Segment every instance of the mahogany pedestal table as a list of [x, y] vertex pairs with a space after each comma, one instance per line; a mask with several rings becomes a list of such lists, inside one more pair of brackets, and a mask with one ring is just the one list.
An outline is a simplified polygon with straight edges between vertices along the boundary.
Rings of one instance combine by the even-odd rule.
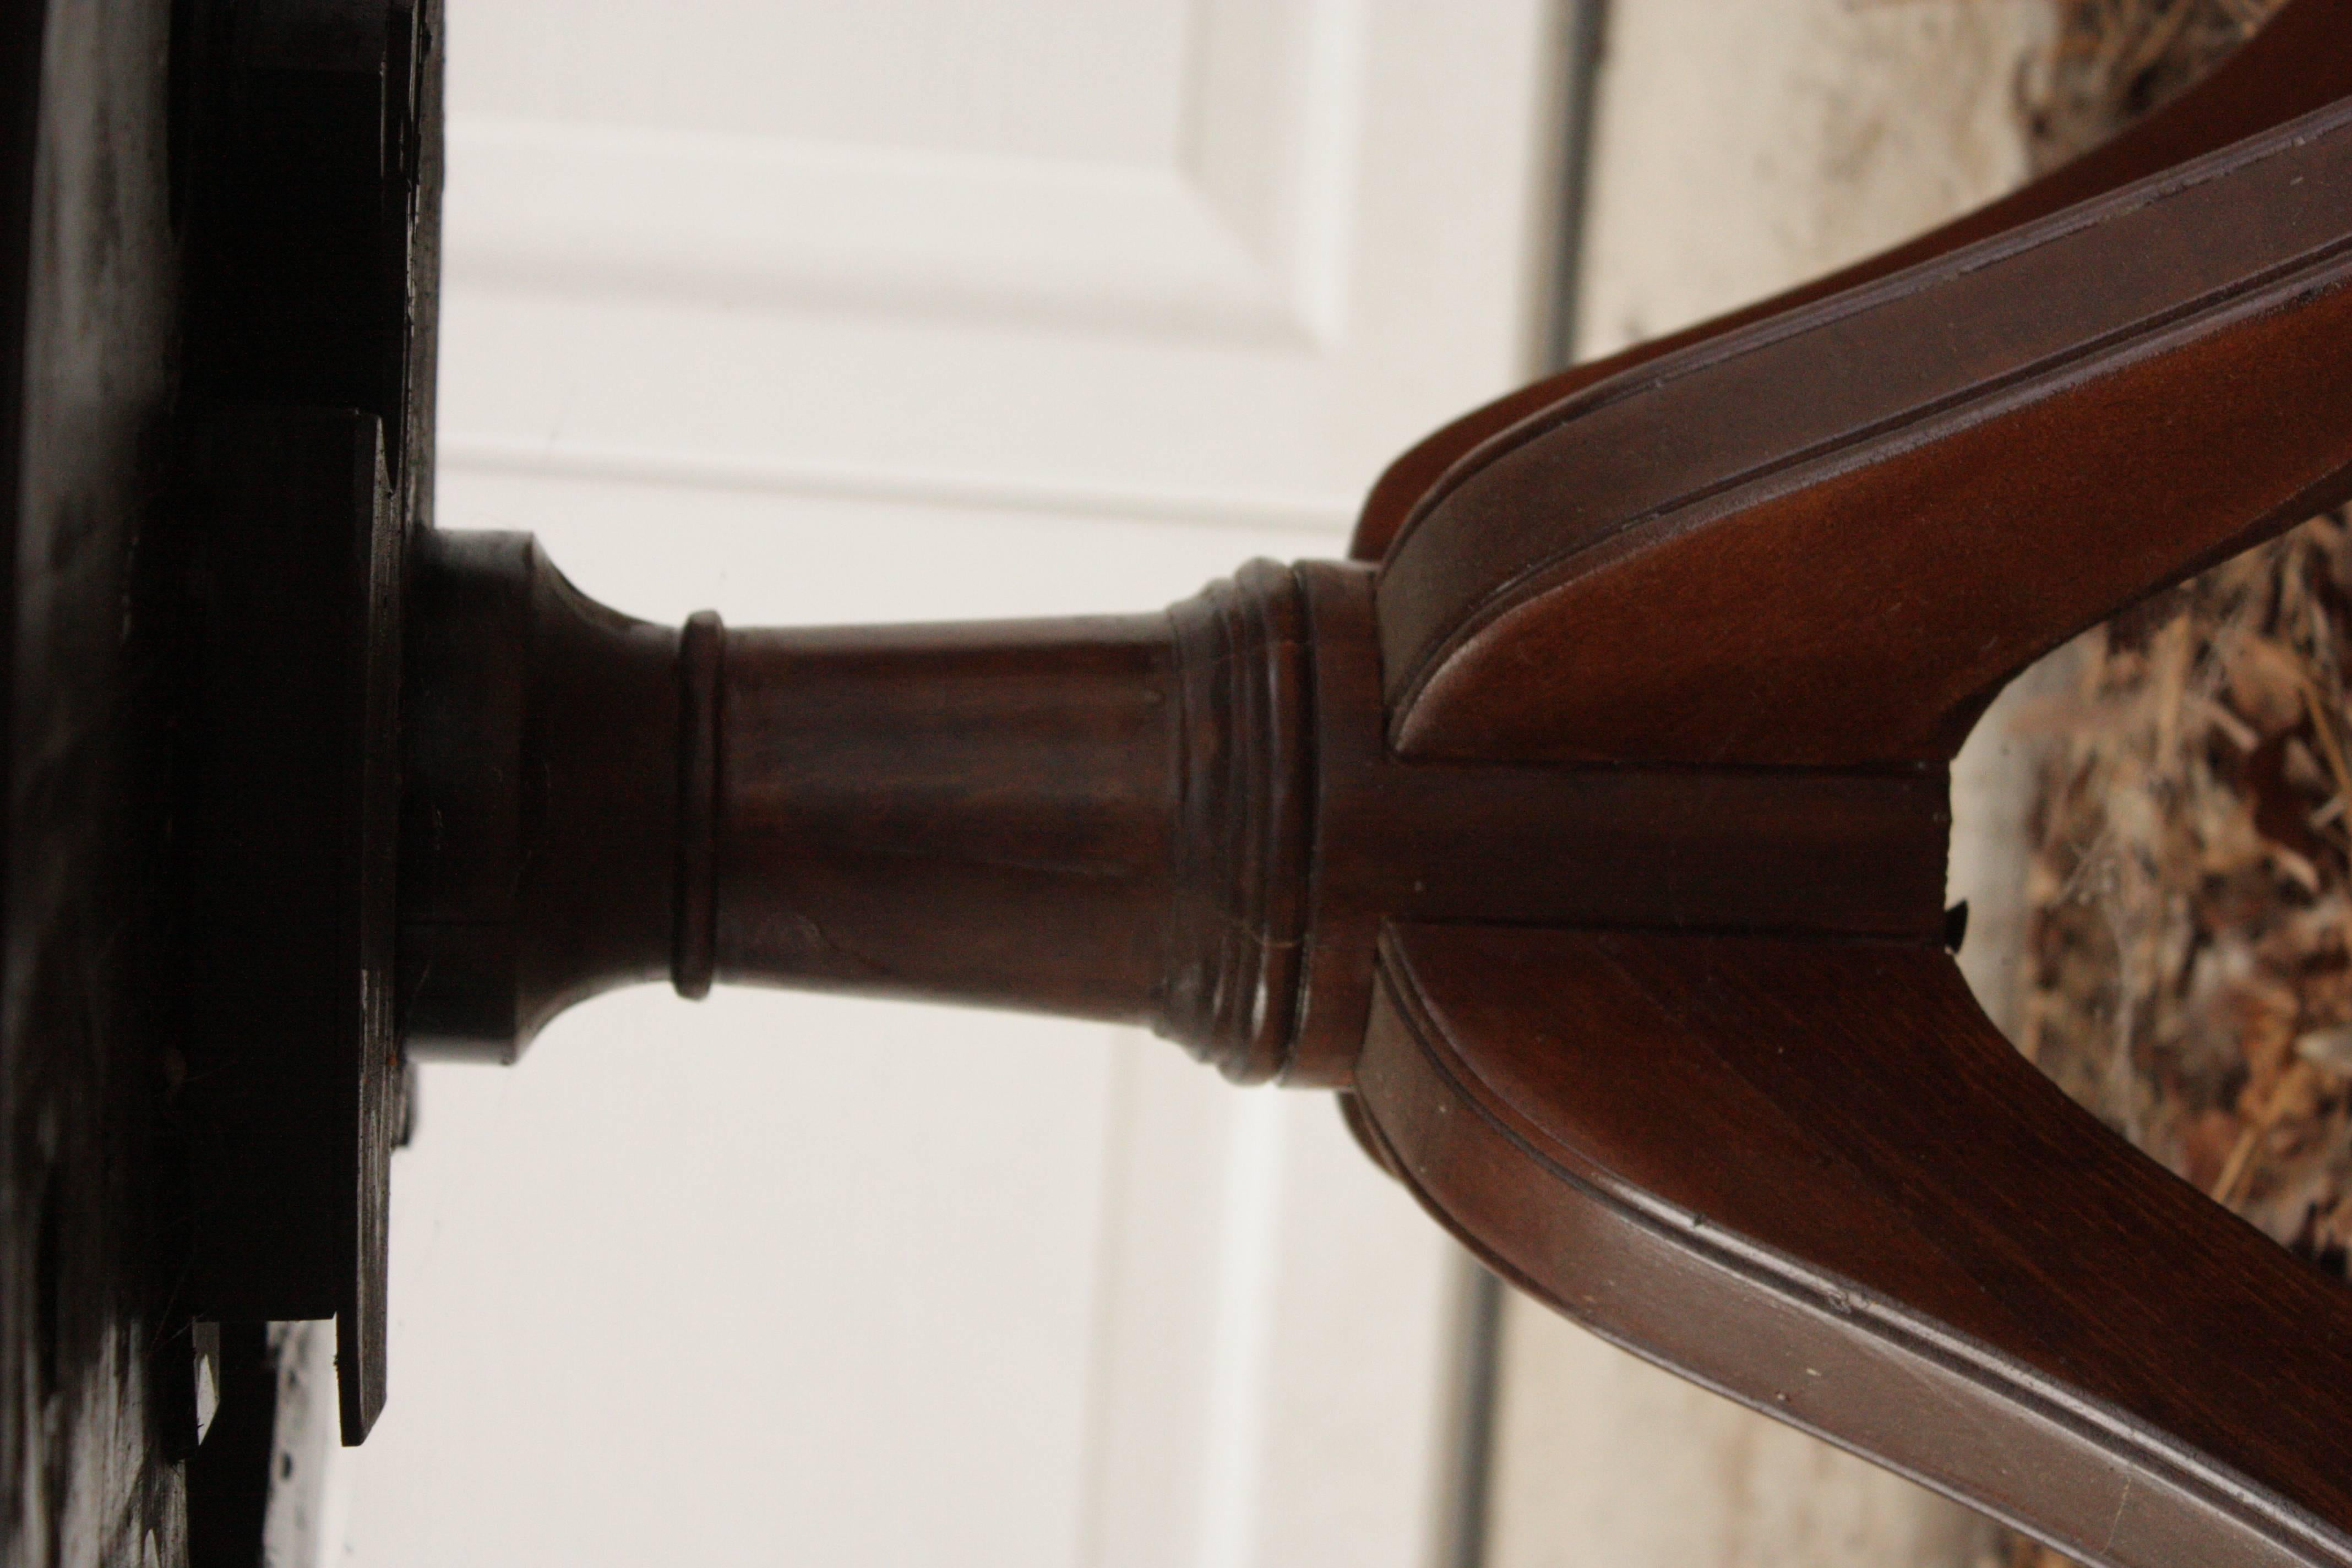
[[[1431, 437], [1381, 479], [1349, 562], [1256, 563], [1160, 616], [782, 632], [649, 626], [585, 601], [522, 536], [440, 534], [398, 497], [381, 412], [276, 407], [215, 419], [195, 448], [209, 567], [194, 896], [215, 914], [197, 1003], [211, 1116], [299, 1146], [298, 1079], [335, 1108], [344, 1184], [312, 1183], [333, 1223], [306, 1218], [300, 1171], [198, 1162], [197, 1279], [215, 1316], [338, 1316], [345, 1327], [345, 1437], [357, 1441], [381, 1401], [381, 1174], [400, 1050], [511, 1059], [551, 1014], [629, 981], [792, 984], [1148, 1023], [1237, 1080], [1334, 1090], [1362, 1145], [1464, 1242], [1517, 1285], [1622, 1346], [2107, 1565], [2352, 1564], [2352, 1296], [2132, 1150], [2034, 1073], [1978, 1010], [1946, 950], [1947, 762], [2000, 684], [2045, 649], [2156, 589], [2352, 494], [2352, 5], [2300, 0], [2208, 84], [2116, 144], [1977, 216], [1797, 294], [1534, 386]], [[285, 942], [310, 942], [306, 1003], [249, 1015], [262, 953], [286, 995]], [[322, 863], [342, 879], [257, 917], [256, 897]], [[288, 611], [283, 572], [318, 590]]]

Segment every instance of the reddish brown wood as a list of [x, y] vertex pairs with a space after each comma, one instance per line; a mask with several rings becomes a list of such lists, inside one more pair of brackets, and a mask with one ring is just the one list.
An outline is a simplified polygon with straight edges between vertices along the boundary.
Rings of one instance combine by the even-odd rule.
[[1176, 651], [1165, 616], [991, 625], [732, 632], [725, 642], [716, 923], [719, 978], [1036, 1007], [1140, 1023], [1157, 1016], [1171, 946], [1182, 710]]
[[682, 636], [589, 604], [522, 535], [467, 534], [428, 539], [417, 579], [402, 925], [404, 1011], [414, 1048], [509, 1060], [555, 1011], [609, 986], [665, 977], [693, 996], [717, 979], [1017, 1006], [1151, 1025], [1244, 1079], [1276, 1075], [1292, 1037], [1307, 882], [1308, 752], [1302, 598], [1290, 569], [1260, 563], [1161, 616], [919, 627], [729, 632], [698, 616]]
[[2352, 479], [2352, 101], [1883, 281], [1715, 338], [1587, 390], [1484, 447], [1427, 495], [1381, 568], [1379, 606], [1393, 742], [1410, 754], [1837, 765], [1948, 756], [2000, 683], [2034, 656], [2155, 588], [2345, 496]]
[[1363, 1035], [1376, 931], [1390, 917], [1938, 938], [1947, 814], [1940, 765], [1810, 772], [1404, 761], [1384, 745], [1371, 574], [1356, 565], [1256, 563], [1161, 616], [951, 626], [724, 632], [704, 616], [677, 635], [588, 605], [520, 535], [436, 535], [418, 584], [403, 937], [410, 1040], [419, 1049], [509, 1058], [562, 1005], [609, 986], [667, 975], [690, 996], [716, 979], [1005, 1005], [1150, 1025], [1243, 1080], [1344, 1086]]
[[666, 978], [690, 997], [724, 980], [1026, 1007], [1150, 1025], [1237, 1079], [1335, 1088], [1367, 1149], [1528, 1289], [1640, 1352], [1994, 1510], [2097, 1562], [2352, 1564], [2352, 1300], [2103, 1132], [2006, 1049], [1942, 954], [1947, 758], [1999, 683], [2035, 652], [2352, 488], [2352, 3], [2302, 0], [2241, 60], [2179, 109], [2066, 174], [1837, 279], [1494, 405], [1407, 454], [1375, 490], [1358, 544], [1382, 565], [1255, 563], [1163, 615], [940, 626], [730, 631], [707, 614], [674, 632], [589, 603], [520, 536], [422, 534], [410, 586], [399, 923], [399, 1012], [412, 1047], [509, 1058], [560, 1008], [611, 985]]
[[1379, 999], [1357, 1083], [1360, 1120], [1432, 1212], [1523, 1289], [1635, 1352], [2117, 1568], [2351, 1563], [2352, 1296], [2131, 1149], [2035, 1073], [1985, 1020], [1948, 957], [1916, 944], [1399, 926], [1384, 941]]
[[2105, 144], [1999, 200], [1880, 254], [1753, 304], [1549, 376], [1463, 416], [1421, 441], [1393, 461], [1368, 493], [1350, 547], [1351, 558], [1375, 562], [1385, 556], [1422, 497], [1445, 472], [1491, 437], [1575, 394], [1660, 356], [1893, 274], [2184, 163], [2352, 94], [2352, 0], [2291, 0], [2249, 42], [2189, 91]]
[[1304, 1084], [1345, 1085], [1364, 1035], [1377, 931], [1384, 920], [1507, 921], [1513, 924], [1808, 931], [1937, 941], [1942, 932], [1948, 785], [1941, 765], [1830, 771], [1524, 763], [1401, 758], [1385, 744], [1371, 573], [1362, 566], [1309, 562], [1298, 569], [1307, 589], [1315, 670], [1317, 816], [1312, 905], [1301, 1026], [1285, 1079]]

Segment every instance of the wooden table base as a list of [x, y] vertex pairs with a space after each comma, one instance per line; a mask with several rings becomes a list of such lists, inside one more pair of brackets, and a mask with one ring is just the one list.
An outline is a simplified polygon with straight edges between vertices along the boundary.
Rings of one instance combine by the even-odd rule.
[[[520, 536], [438, 536], [397, 505], [405, 552], [386, 579], [337, 578], [404, 647], [399, 691], [342, 714], [359, 749], [400, 743], [399, 826], [334, 774], [353, 867], [398, 851], [395, 1016], [408, 1049], [511, 1058], [552, 1013], [604, 987], [648, 979], [810, 985], [1145, 1022], [1240, 1080], [1336, 1089], [1365, 1146], [1466, 1243], [1526, 1289], [1624, 1346], [2107, 1564], [2352, 1564], [2352, 1299], [2103, 1130], [2017, 1058], [1968, 996], [1945, 950], [1946, 763], [1995, 691], [2041, 651], [2191, 572], [2352, 492], [2352, 6], [2300, 0], [2214, 79], [2111, 148], [1935, 235], [1780, 300], [1567, 374], [1465, 417], [1401, 458], [1370, 496], [1351, 563], [1255, 563], [1160, 616], [781, 632], [646, 625], [584, 600]], [[356, 892], [344, 908], [353, 998], [381, 956]], [[198, 1269], [224, 1295], [264, 1267], [216, 1251]]]

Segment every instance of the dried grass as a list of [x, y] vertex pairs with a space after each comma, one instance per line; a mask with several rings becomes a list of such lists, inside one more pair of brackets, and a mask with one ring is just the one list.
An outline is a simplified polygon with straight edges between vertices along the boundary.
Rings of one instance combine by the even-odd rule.
[[2019, 114], [2027, 137], [2031, 164], [2037, 172], [2055, 166], [2102, 142], [2190, 86], [2255, 29], [2284, 0], [2052, 0], [2056, 17], [2050, 46], [2042, 58], [2030, 61], [2019, 82]]
[[2352, 1239], [2352, 900], [2346, 812], [2352, 802], [2343, 651], [2352, 625], [2352, 536], [2332, 517], [2225, 564], [2091, 635], [2078, 690], [2020, 717], [2053, 736], [2032, 826], [2030, 969], [2020, 1048], [2061, 1087], [2142, 1148], [2274, 1237], [2342, 1275]]

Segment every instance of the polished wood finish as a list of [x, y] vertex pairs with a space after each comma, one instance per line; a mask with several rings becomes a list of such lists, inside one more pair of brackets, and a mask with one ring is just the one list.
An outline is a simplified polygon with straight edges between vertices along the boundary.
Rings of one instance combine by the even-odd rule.
[[[1186, 1005], [1178, 993], [1214, 988], [1167, 973], [1176, 938], [1178, 806], [1190, 730], [1206, 730], [1200, 751], [1213, 756], [1228, 735], [1222, 726], [1187, 723], [1177, 647], [1167, 616], [933, 627], [733, 632], [723, 645], [717, 891], [718, 978], [1036, 1006], [1073, 1015], [1144, 1023]], [[1199, 851], [1192, 886], [1208, 895], [1215, 868]]]
[[1386, 918], [1685, 926], [1939, 939], [1947, 809], [1939, 766], [1811, 772], [1417, 762], [1384, 745], [1371, 574], [1358, 565], [1255, 563], [1162, 615], [930, 626], [728, 631], [699, 616], [682, 636], [590, 605], [523, 535], [434, 535], [415, 590], [402, 945], [410, 1048], [509, 1061], [555, 1011], [603, 988], [667, 976], [688, 996], [717, 979], [1017, 1007], [1150, 1025], [1242, 1080], [1344, 1086], [1362, 1036], [1376, 931]]
[[2293, 0], [2212, 73], [2163, 110], [2136, 123], [2106, 143], [2001, 198], [1895, 247], [1760, 301], [1548, 376], [1458, 417], [1397, 458], [1375, 482], [1360, 514], [1349, 553], [1355, 559], [1377, 562], [1387, 554], [1415, 507], [1446, 472], [1491, 437], [1583, 390], [1650, 361], [1901, 271], [2188, 162], [2352, 94], [2352, 0]]
[[678, 941], [680, 635], [593, 605], [562, 579], [528, 535], [435, 532], [420, 538], [413, 584], [401, 833], [400, 1002], [406, 1048], [420, 1057], [457, 1056], [510, 1061], [556, 1011], [613, 985], [669, 977]]
[[1357, 1093], [1391, 1165], [1442, 1219], [1524, 1289], [1651, 1359], [1890, 1465], [2105, 1564], [2351, 1563], [2352, 1292], [2290, 1256], [2107, 1131], [2032, 1069], [1987, 1022], [1948, 956], [1916, 944], [1400, 925], [1390, 931]]
[[2000, 683], [2032, 658], [2143, 595], [2352, 493], [2352, 102], [2319, 110], [2221, 153], [1832, 299], [1717, 336], [1588, 389], [1486, 444], [1424, 496], [1384, 561], [1378, 595], [1393, 742], [1407, 754], [1844, 766], [1948, 757]]
[[344, 1427], [355, 1441], [383, 1400], [381, 1194], [399, 1049], [510, 1060], [561, 1008], [619, 984], [772, 984], [1026, 1008], [1150, 1025], [1238, 1081], [1333, 1089], [1367, 1151], [1522, 1287], [1638, 1352], [2108, 1563], [2352, 1564], [2352, 1299], [2110, 1136], [2019, 1060], [1970, 1002], [1946, 952], [1947, 759], [2002, 680], [2060, 637], [2352, 490], [2352, 2], [2297, 0], [2235, 64], [2113, 147], [1936, 234], [1781, 299], [1549, 381], [1468, 416], [1399, 459], [1369, 500], [1352, 563], [1252, 563], [1162, 615], [917, 627], [732, 630], [707, 613], [673, 630], [588, 602], [526, 538], [430, 529], [435, 18], [395, 2], [385, 48], [326, 69], [292, 5], [241, 42], [245, 87], [317, 135], [256, 134], [253, 160], [199, 181], [191, 309], [193, 669], [185, 775], [197, 1307], [228, 1319], [333, 1312], [346, 1327]]
[[[2108, 1564], [2352, 1564], [2352, 1298], [2111, 1135], [2030, 1068], [1982, 1018], [1946, 952], [1947, 760], [2003, 679], [2057, 639], [2352, 491], [2352, 98], [2137, 181], [2130, 160], [2204, 144], [2257, 98], [2242, 74], [2084, 174], [2086, 201], [2028, 193], [1996, 226], [1930, 237], [1907, 265], [1584, 380], [1427, 479], [1380, 563], [1256, 563], [1161, 616], [920, 627], [667, 632], [587, 604], [520, 538], [429, 539], [415, 596], [402, 941], [411, 1043], [509, 1057], [553, 1010], [606, 985], [667, 975], [684, 994], [747, 981], [1024, 1007], [1151, 1025], [1240, 1081], [1334, 1089], [1365, 1147], [1473, 1247], [1530, 1291], [1634, 1350]], [[2310, 0], [2286, 14], [2288, 42], [2340, 7]]]
[[1273, 1076], [1291, 1037], [1303, 913], [1308, 779], [1303, 599], [1289, 569], [1259, 563], [1162, 616], [924, 627], [730, 632], [699, 616], [680, 635], [591, 605], [521, 535], [434, 535], [425, 540], [416, 584], [404, 848], [403, 997], [411, 1049], [510, 1060], [554, 1012], [609, 986], [666, 977], [691, 997], [718, 979], [1034, 1008], [1151, 1025], [1244, 1079]]

